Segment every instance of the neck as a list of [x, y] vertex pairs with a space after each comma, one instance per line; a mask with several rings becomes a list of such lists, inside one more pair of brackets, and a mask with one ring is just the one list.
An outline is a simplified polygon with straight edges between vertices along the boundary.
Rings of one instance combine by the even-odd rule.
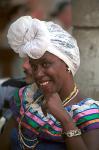
[[75, 82], [72, 80], [67, 80], [66, 84], [65, 84], [64, 88], [61, 89], [63, 90], [60, 90], [59, 94], [62, 101], [66, 99], [73, 91], [75, 86]]

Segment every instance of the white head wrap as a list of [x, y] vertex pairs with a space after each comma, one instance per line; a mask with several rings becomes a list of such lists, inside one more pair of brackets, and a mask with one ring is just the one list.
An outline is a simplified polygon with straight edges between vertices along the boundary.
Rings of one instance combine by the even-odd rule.
[[26, 57], [24, 56], [28, 55], [33, 58], [36, 59], [40, 58], [45, 52], [49, 44], [49, 33], [45, 24], [41, 21], [37, 19], [32, 19], [32, 17], [28, 16], [23, 16], [25, 17], [21, 17], [14, 22], [10, 27], [8, 31], [7, 38], [8, 38], [8, 42], [13, 50], [17, 53], [22, 57]]
[[68, 33], [64, 30], [58, 25], [52, 22], [47, 22], [41, 21], [37, 19], [33, 19], [29, 16], [24, 16], [22, 17], [21, 17], [12, 24], [9, 29], [7, 37], [8, 37], [8, 42], [13, 50], [17, 53], [22, 57], [24, 57], [27, 55], [32, 58], [35, 59], [37, 59], [43, 56], [46, 51], [47, 51], [55, 55], [61, 59], [67, 64], [71, 71], [73, 75], [74, 75], [79, 67], [80, 63], [80, 61], [79, 48], [78, 48], [76, 40]]

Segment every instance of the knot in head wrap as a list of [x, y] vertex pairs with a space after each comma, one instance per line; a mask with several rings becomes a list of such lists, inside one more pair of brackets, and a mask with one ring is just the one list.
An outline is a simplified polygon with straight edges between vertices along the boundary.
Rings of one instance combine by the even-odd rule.
[[76, 40], [68, 33], [64, 30], [58, 25], [53, 23], [54, 22], [47, 22], [41, 21], [37, 19], [33, 19], [29, 16], [24, 16], [20, 18], [11, 25], [8, 31], [8, 36], [7, 34], [8, 40], [8, 41], [11, 47], [15, 52], [19, 53], [19, 55], [23, 57], [24, 56], [28, 55], [30, 57], [34, 59], [37, 59], [43, 56], [46, 51], [47, 51], [55, 55], [65, 62], [67, 64], [71, 71], [73, 75], [74, 75], [79, 67], [80, 63], [80, 61], [79, 48], [78, 48]]
[[[44, 23], [37, 19], [33, 19], [29, 16], [23, 16], [25, 17], [21, 17], [13, 23], [12, 24], [9, 29], [7, 34], [8, 42], [12, 49], [22, 57], [25, 57], [27, 55], [35, 59], [39, 58], [43, 55], [46, 50], [48, 46], [49, 38], [49, 34], [47, 29]], [[33, 55], [32, 53], [33, 51]]]

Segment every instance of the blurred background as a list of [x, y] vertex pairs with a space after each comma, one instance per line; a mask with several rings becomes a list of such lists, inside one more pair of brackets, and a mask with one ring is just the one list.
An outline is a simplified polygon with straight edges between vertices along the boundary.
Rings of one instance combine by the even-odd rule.
[[[84, 94], [97, 100], [99, 100], [99, 67], [98, 69], [99, 63], [99, 1], [97, 0], [72, 0], [72, 29], [70, 33], [75, 37], [78, 43], [80, 49], [81, 59], [81, 65], [79, 70], [75, 78], [76, 81], [81, 90]], [[58, 3], [64, 1], [64, 2], [68, 0], [0, 0], [0, 81], [5, 78], [12, 78], [23, 77], [24, 75], [21, 65], [22, 63], [22, 59], [17, 56], [10, 48], [8, 44], [6, 36], [7, 34], [8, 29], [11, 23], [19, 17], [25, 15], [30, 15], [39, 19], [44, 20], [53, 20], [52, 16], [53, 12], [57, 12], [57, 5]], [[0, 147], [1, 148], [5, 150], [7, 150], [7, 144], [9, 144], [9, 141], [7, 141], [6, 146], [6, 148], [1, 146]], [[8, 132], [6, 129], [5, 133], [6, 135], [6, 140], [7, 138]], [[3, 140], [3, 134], [0, 138], [2, 138]], [[1, 139], [0, 139], [0, 144], [1, 142], [2, 144]], [[66, 18], [66, 14], [64, 14], [65, 16]]]

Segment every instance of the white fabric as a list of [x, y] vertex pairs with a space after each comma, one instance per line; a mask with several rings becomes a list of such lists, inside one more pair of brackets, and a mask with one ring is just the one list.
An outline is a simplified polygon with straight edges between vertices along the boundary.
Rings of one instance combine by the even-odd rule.
[[47, 51], [49, 51], [51, 53], [55, 55], [64, 61], [69, 67], [73, 75], [75, 75], [75, 74], [79, 67], [80, 63], [80, 59], [79, 48], [78, 48], [76, 40], [67, 32], [65, 30], [64, 31], [62, 27], [58, 25], [53, 23], [54, 22], [46, 22], [47, 27], [49, 31], [50, 35], [51, 42], [54, 47], [54, 48], [49, 47]]
[[26, 57], [26, 55], [28, 55], [33, 58], [36, 59], [41, 57], [47, 49], [49, 44], [49, 34], [47, 29], [44, 23], [37, 19], [33, 19], [29, 16], [23, 16], [25, 17], [21, 17], [13, 23], [10, 27], [8, 31], [7, 38], [8, 38], [8, 42], [13, 50], [17, 53], [22, 57]]
[[8, 36], [8, 41], [11, 47], [15, 52], [19, 53], [19, 55], [23, 57], [24, 56], [28, 55], [30, 57], [34, 59], [37, 59], [43, 56], [46, 51], [47, 51], [55, 55], [64, 61], [69, 67], [73, 75], [74, 75], [79, 67], [80, 63], [80, 60], [79, 49], [77, 45], [76, 41], [69, 33], [64, 30], [58, 25], [52, 22], [49, 22], [41, 21], [37, 19], [33, 19], [29, 16], [23, 16], [14, 22], [9, 28], [7, 38]]

